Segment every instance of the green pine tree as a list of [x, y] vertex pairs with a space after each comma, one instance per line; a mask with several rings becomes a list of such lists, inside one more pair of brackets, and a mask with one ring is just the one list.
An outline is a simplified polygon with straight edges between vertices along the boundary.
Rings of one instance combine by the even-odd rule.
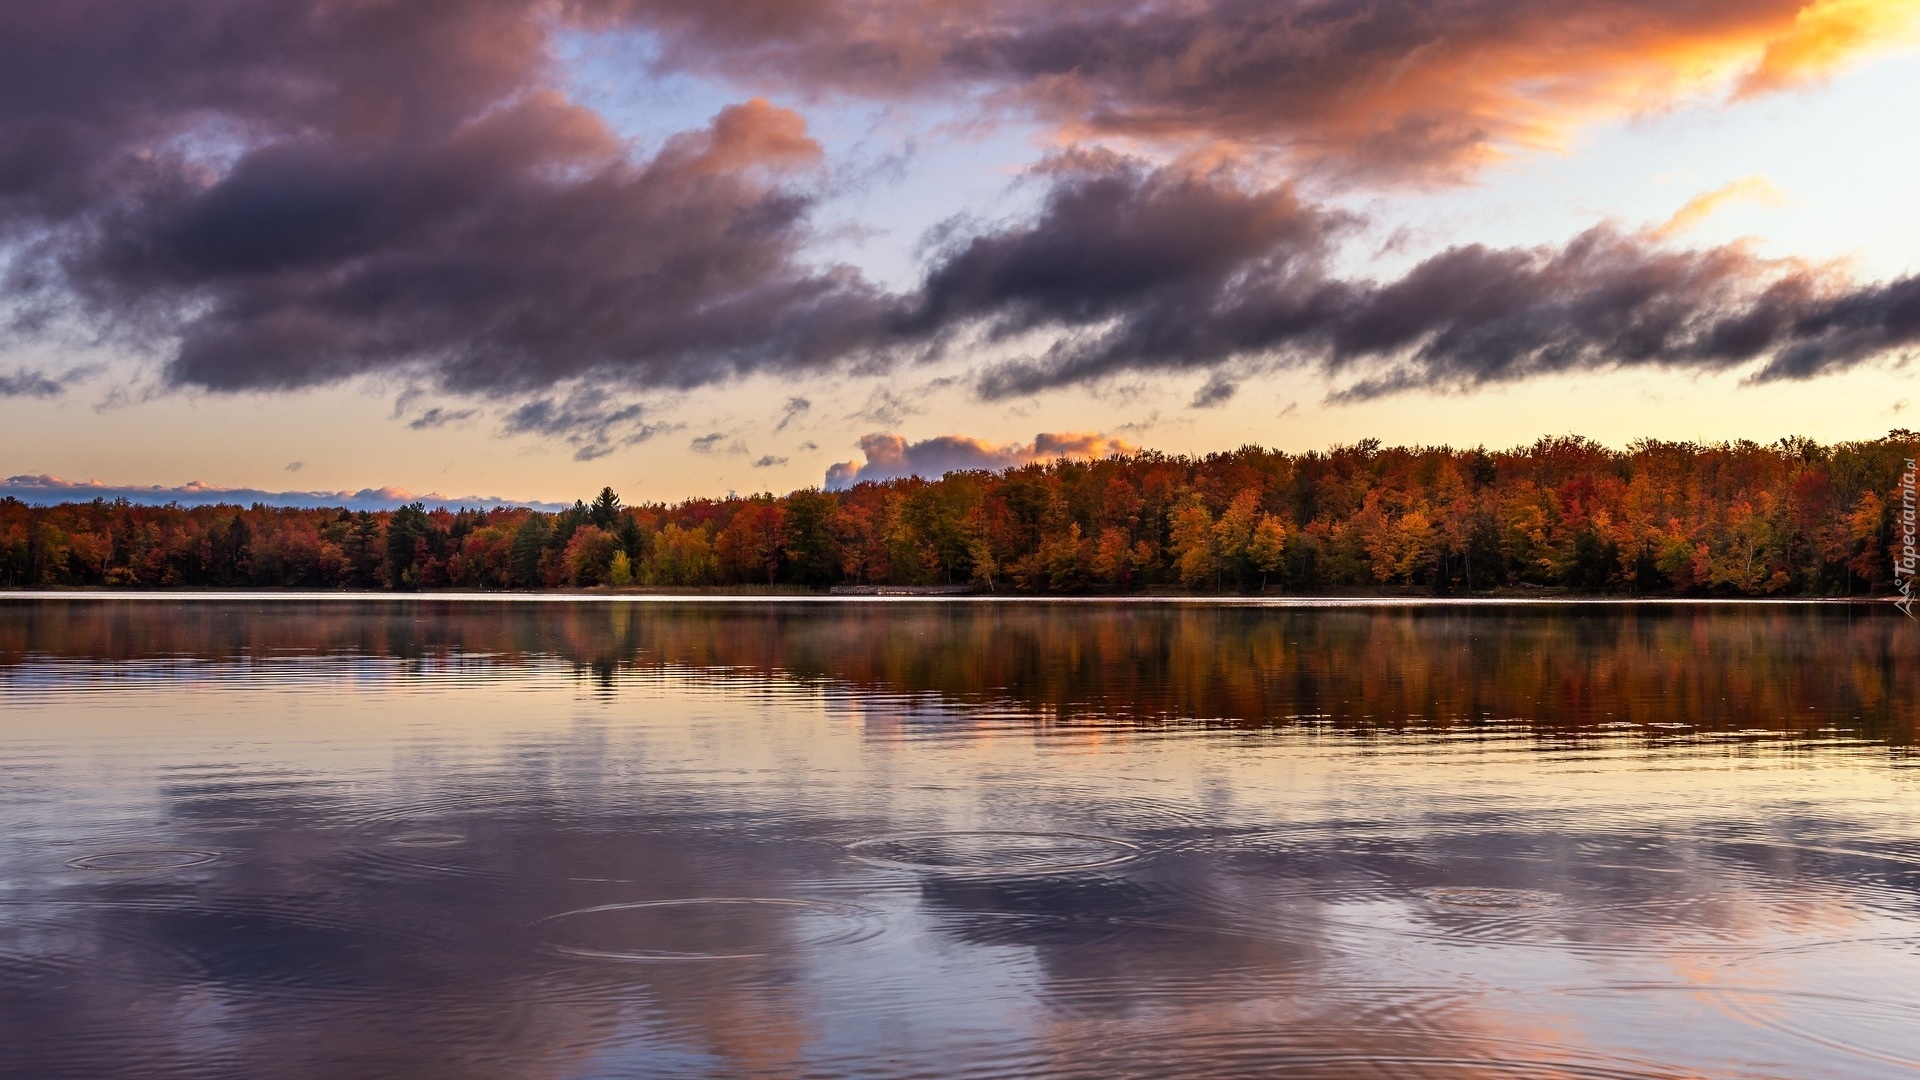
[[591, 523], [605, 530], [613, 530], [618, 520], [622, 506], [620, 499], [610, 486], [604, 486], [589, 508], [589, 518]]

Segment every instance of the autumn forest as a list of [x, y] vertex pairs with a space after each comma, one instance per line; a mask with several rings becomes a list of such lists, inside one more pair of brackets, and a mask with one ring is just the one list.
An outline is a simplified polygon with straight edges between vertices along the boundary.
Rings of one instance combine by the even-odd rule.
[[0, 500], [0, 582], [11, 586], [282, 587], [397, 590], [965, 585], [992, 592], [1079, 594], [1155, 592], [1308, 594], [1375, 591], [1453, 594], [1535, 589], [1634, 595], [1727, 596], [1841, 596], [1889, 591], [1903, 471], [1920, 435], [1900, 429], [1879, 440], [1823, 445], [1804, 439], [1707, 445], [1642, 440], [1620, 451], [1572, 436], [1508, 450], [1382, 447], [1376, 440], [1298, 455], [1251, 447], [1194, 458], [1151, 453], [861, 484], [850, 489], [626, 506], [611, 488], [556, 514], [523, 509], [352, 512], [338, 509], [148, 506], [100, 500], [46, 507]]

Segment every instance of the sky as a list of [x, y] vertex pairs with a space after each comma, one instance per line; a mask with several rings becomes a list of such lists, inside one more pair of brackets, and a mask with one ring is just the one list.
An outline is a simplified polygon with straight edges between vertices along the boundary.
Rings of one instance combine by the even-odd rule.
[[1357, 441], [1502, 447], [1570, 433], [1601, 440], [1866, 439], [1912, 423], [1911, 353], [1920, 341], [1919, 216], [1920, 0], [432, 0], [75, 0], [0, 9], [0, 495], [347, 502], [568, 503], [610, 484], [630, 502], [771, 491], [1143, 448], [1191, 454], [1255, 443], [1297, 452]]

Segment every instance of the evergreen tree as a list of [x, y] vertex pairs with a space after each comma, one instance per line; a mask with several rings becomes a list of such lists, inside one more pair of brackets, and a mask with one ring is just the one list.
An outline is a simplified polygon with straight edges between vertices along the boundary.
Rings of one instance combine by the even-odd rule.
[[611, 531], [615, 528], [622, 507], [620, 499], [610, 486], [604, 486], [587, 511], [590, 522], [601, 529]]
[[351, 584], [363, 588], [370, 588], [377, 584], [377, 573], [380, 563], [381, 526], [371, 512], [361, 511], [352, 516], [344, 547], [350, 568]]
[[575, 531], [583, 524], [588, 524], [591, 512], [585, 504], [577, 500], [573, 506], [564, 510], [553, 516], [546, 544], [549, 550], [563, 551], [571, 540]]
[[384, 571], [388, 587], [398, 589], [411, 589], [419, 585], [419, 567], [417, 557], [421, 541], [426, 538], [431, 528], [431, 523], [426, 514], [422, 503], [417, 502], [400, 507], [392, 513], [388, 523]]
[[224, 549], [220, 555], [220, 578], [216, 584], [240, 585], [248, 583], [251, 560], [251, 534], [243, 516], [235, 515], [226, 534]]
[[837, 504], [832, 497], [817, 490], [803, 490], [788, 496], [785, 523], [786, 557], [790, 574], [801, 585], [825, 585], [839, 578], [841, 571], [841, 559], [829, 525]]
[[514, 586], [526, 588], [535, 587], [539, 584], [538, 571], [540, 558], [549, 538], [550, 532], [545, 515], [530, 512], [513, 535], [511, 549], [510, 581]]
[[615, 532], [616, 541], [632, 563], [636, 565], [645, 557], [646, 537], [634, 516], [629, 513], [622, 516]]

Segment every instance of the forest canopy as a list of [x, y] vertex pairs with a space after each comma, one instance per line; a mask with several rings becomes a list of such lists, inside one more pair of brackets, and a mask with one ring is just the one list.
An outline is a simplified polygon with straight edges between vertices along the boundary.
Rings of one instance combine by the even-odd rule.
[[109, 500], [41, 507], [0, 499], [0, 583], [11, 586], [272, 587], [409, 590], [880, 585], [973, 585], [984, 591], [1028, 593], [1428, 591], [1446, 595], [1535, 586], [1624, 595], [1738, 596], [1859, 595], [1891, 590], [1905, 462], [1920, 451], [1920, 434], [1898, 429], [1883, 439], [1822, 445], [1805, 438], [1709, 444], [1641, 440], [1619, 451], [1573, 435], [1506, 450], [1381, 446], [1377, 439], [1297, 455], [1251, 446], [1194, 458], [1153, 452], [860, 484], [848, 489], [626, 506], [611, 488], [558, 513], [512, 508], [431, 512], [418, 504], [380, 512], [319, 508], [149, 506]]

